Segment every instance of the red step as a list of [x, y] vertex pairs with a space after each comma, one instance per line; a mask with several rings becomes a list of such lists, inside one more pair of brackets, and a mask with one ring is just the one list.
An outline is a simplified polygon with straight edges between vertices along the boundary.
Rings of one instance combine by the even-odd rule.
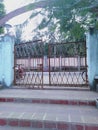
[[73, 99], [75, 100], [65, 99], [45, 99], [31, 98], [33, 99], [29, 98], [19, 98], [21, 97], [17, 98], [13, 97], [12, 98], [2, 97], [4, 98], [0, 97], [0, 102], [16, 102], [20, 103], [18, 102], [23, 103], [34, 103], [49, 104], [53, 104], [68, 105], [79, 105], [79, 106], [83, 105], [88, 106], [96, 106], [96, 104], [95, 100], [77, 100]]

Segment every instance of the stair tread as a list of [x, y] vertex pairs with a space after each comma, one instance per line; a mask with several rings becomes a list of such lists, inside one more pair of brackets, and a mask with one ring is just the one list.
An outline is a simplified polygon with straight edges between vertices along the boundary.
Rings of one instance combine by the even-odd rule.
[[[44, 129], [39, 128], [41, 129], [35, 128], [31, 129], [33, 128], [21, 127], [17, 127], [13, 126], [15, 127], [9, 126], [0, 126], [0, 130], [42, 130]], [[44, 130], [49, 130], [50, 129], [46, 129]]]
[[27, 120], [33, 121], [31, 120], [45, 121], [62, 122], [66, 122], [81, 123], [94, 124], [98, 125], [98, 111], [96, 107], [90, 106], [73, 106], [61, 105], [39, 104], [34, 103], [36, 104], [27, 103], [29, 104], [21, 103], [0, 103], [0, 118], [9, 119]]
[[97, 97], [98, 99], [98, 93], [89, 91], [81, 91], [65, 90], [62, 91], [62, 90], [57, 91], [59, 90], [54, 91], [56, 90], [28, 90], [18, 89], [20, 90], [14, 89], [3, 89], [5, 90], [1, 90], [0, 93], [0, 98], [17, 98], [32, 99], [47, 99], [62, 100], [81, 100], [94, 101]]

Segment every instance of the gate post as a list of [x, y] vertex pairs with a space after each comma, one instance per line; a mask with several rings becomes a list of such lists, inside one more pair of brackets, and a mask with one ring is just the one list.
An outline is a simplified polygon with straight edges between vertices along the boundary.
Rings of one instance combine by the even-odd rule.
[[2, 81], [2, 41], [0, 41], [0, 84]]
[[86, 40], [87, 52], [87, 58], [88, 72], [88, 79], [91, 91], [92, 90], [96, 90], [95, 82], [94, 79], [97, 74], [98, 76], [98, 31], [95, 31], [94, 28], [90, 28], [89, 31], [86, 36]]
[[14, 37], [7, 34], [7, 35], [4, 36], [2, 44], [2, 85], [6, 87], [10, 87], [13, 83], [14, 77]]

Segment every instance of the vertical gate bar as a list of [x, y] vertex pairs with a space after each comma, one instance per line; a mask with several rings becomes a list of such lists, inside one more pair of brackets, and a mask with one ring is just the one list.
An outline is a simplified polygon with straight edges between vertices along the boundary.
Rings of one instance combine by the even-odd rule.
[[22, 81], [23, 79], [22, 84], [25, 86], [24, 82], [26, 78], [26, 71], [25, 60], [25, 56], [22, 60], [23, 64], [23, 77]]
[[34, 74], [33, 76], [34, 72], [34, 57], [32, 53], [31, 62], [32, 66], [31, 64], [32, 68], [31, 66], [31, 76], [32, 74], [31, 85], [33, 89], [34, 85], [33, 84], [34, 80], [33, 82], [34, 78]]
[[43, 70], [44, 72], [44, 66], [43, 68], [44, 64], [44, 55], [42, 55], [42, 64], [41, 68], [42, 72], [42, 89], [43, 89], [43, 85], [44, 75], [43, 74], [44, 74]]
[[41, 83], [42, 82], [38, 83], [38, 79], [40, 82], [39, 74], [41, 70], [40, 69], [39, 56], [41, 55], [36, 54], [36, 59], [37, 71], [37, 77], [35, 81], [35, 85], [37, 82], [38, 89], [40, 85]]
[[51, 76], [50, 72], [51, 70], [50, 65], [50, 61], [51, 49], [49, 44], [48, 47], [48, 54], [49, 66], [49, 71], [48, 69], [49, 73], [49, 85], [51, 85]]
[[[37, 84], [37, 79], [39, 71], [38, 61], [38, 57], [37, 54], [35, 54], [36, 64], [37, 69], [36, 76], [34, 83], [34, 85], [38, 85], [40, 84]], [[38, 87], [39, 87], [40, 86], [38, 86]]]
[[60, 64], [61, 60], [60, 62], [61, 59], [59, 54], [58, 57], [59, 58], [57, 58], [59, 62], [58, 65], [60, 66], [58, 68], [60, 72], [61, 66], [61, 62]]
[[[72, 57], [73, 65], [74, 69], [75, 67], [75, 71], [73, 68], [74, 74], [73, 81], [74, 85], [76, 82], [75, 81], [75, 78], [74, 78], [77, 74], [77, 72], [78, 72], [76, 68], [75, 61], [76, 56], [74, 55], [73, 59]], [[76, 78], [77, 78], [77, 77], [76, 76]], [[76, 80], [77, 81], [79, 80]]]
[[63, 57], [64, 61], [64, 70], [63, 74], [64, 72], [63, 81], [65, 85], [66, 83], [64, 79], [66, 75], [66, 65], [67, 67], [66, 62], [66, 57], [65, 52]]
[[13, 67], [14, 71], [14, 81], [13, 82], [15, 86], [16, 84], [16, 74], [15, 70], [16, 60], [16, 53], [15, 44], [14, 46], [14, 53], [13, 51], [14, 55], [14, 69]]
[[86, 41], [84, 42], [85, 46], [85, 61], [86, 73], [86, 85], [88, 83], [88, 79], [87, 68], [88, 67], [87, 64], [87, 52]]
[[67, 83], [68, 85], [71, 78], [70, 67], [70, 56], [68, 56], [68, 66], [67, 70], [68, 68], [67, 72], [68, 71]]
[[44, 56], [44, 48], [43, 50], [44, 45], [42, 43], [41, 46], [41, 53], [42, 53], [40, 58], [39, 56], [39, 62], [41, 66], [40, 67], [40, 71], [42, 72], [39, 72], [39, 75], [41, 73], [42, 76], [41, 77], [41, 81], [42, 83], [40, 83], [42, 90], [43, 88], [44, 81], [43, 83], [43, 81], [44, 77], [43, 73], [44, 75], [43, 70], [44, 72], [44, 60], [43, 62], [44, 58], [43, 60]]

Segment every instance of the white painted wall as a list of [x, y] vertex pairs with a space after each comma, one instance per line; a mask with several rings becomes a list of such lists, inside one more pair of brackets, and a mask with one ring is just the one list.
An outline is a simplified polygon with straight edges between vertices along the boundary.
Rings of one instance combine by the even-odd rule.
[[44, 56], [43, 61], [43, 70], [46, 71], [48, 70], [48, 60], [47, 56]]

